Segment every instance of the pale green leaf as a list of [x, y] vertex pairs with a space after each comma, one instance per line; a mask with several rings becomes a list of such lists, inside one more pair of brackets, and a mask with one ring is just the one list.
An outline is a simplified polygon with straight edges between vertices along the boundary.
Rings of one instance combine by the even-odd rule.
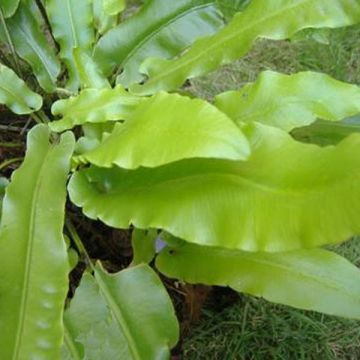
[[73, 55], [73, 49], [78, 48], [84, 52], [90, 52], [94, 39], [92, 4], [92, 0], [47, 0], [45, 4], [47, 12], [51, 25], [53, 34], [60, 47], [60, 58], [64, 61], [67, 68], [69, 76], [68, 83], [68, 87], [72, 90], [77, 90], [80, 84], [79, 75]]
[[0, 338], [0, 359], [33, 359], [37, 358], [58, 359], [63, 335], [62, 319], [64, 302], [68, 289], [68, 262], [66, 248], [62, 233], [66, 195], [66, 182], [74, 141], [73, 135], [69, 133], [64, 134], [58, 145], [49, 143], [50, 131], [46, 125], [38, 125], [28, 133], [28, 148], [24, 162], [19, 169], [14, 172], [3, 202], [2, 221], [0, 231], [0, 260], [2, 272], [0, 286], [0, 326], [2, 330]]
[[112, 16], [118, 15], [120, 13], [124, 10], [126, 5], [125, 0], [103, 0], [103, 5], [105, 14]]
[[329, 314], [352, 318], [360, 319], [360, 270], [344, 258], [332, 252], [320, 249], [302, 250], [284, 253], [255, 253], [214, 248], [188, 244], [175, 248], [166, 248], [157, 258], [156, 264], [159, 270], [167, 276], [173, 278], [180, 279], [193, 284], [200, 283], [209, 285], [228, 286], [238, 291], [265, 298], [270, 301], [308, 310], [313, 310]]
[[[20, 3], [15, 16], [7, 20], [6, 23], [12, 39], [15, 49], [19, 56], [29, 63], [41, 87], [48, 92], [52, 92], [56, 86], [56, 81], [60, 71], [60, 64], [52, 48], [47, 41], [34, 14], [26, 4]], [[3, 41], [5, 38], [4, 34], [2, 34]]]
[[354, 155], [360, 152], [360, 134], [353, 134], [336, 146], [323, 147], [297, 142], [283, 130], [259, 124], [251, 124], [244, 128], [250, 141], [252, 152], [248, 161], [234, 161], [207, 159], [190, 159], [152, 169], [144, 168], [131, 171], [115, 168], [110, 169], [88, 168], [74, 174], [69, 185], [70, 197], [75, 204], [82, 207], [85, 214], [91, 218], [98, 218], [112, 227], [127, 228], [131, 224], [139, 228], [161, 228], [181, 238], [194, 243], [253, 251], [283, 251], [340, 242], [360, 232], [360, 157]]
[[177, 55], [199, 37], [212, 34], [224, 25], [214, 0], [179, 0], [175, 1], [163, 0], [149, 0], [143, 6], [140, 11], [107, 33], [98, 43], [95, 48], [95, 58], [106, 74], [110, 74], [112, 69], [116, 66], [120, 66], [123, 70], [122, 74], [118, 77], [117, 82], [127, 86], [132, 83], [141, 81], [143, 77], [139, 71], [139, 67], [143, 60], [150, 56], [156, 56], [164, 58], [172, 58]]
[[131, 240], [133, 252], [133, 257], [131, 265], [137, 265], [143, 263], [149, 263], [153, 260], [156, 251], [155, 247], [155, 243], [157, 236], [157, 230], [155, 229], [146, 230], [138, 229], [133, 229], [132, 236]]
[[248, 142], [239, 128], [225, 115], [209, 103], [199, 99], [192, 99], [176, 94], [169, 94], [160, 92], [139, 106], [124, 124], [116, 124], [113, 132], [95, 149], [76, 158], [84, 162], [89, 162], [102, 167], [110, 167], [114, 164], [124, 168], [133, 169], [140, 166], [153, 167], [187, 158], [201, 157], [206, 158], [246, 159], [250, 152]]
[[352, 116], [360, 112], [360, 88], [334, 79], [327, 75], [314, 72], [302, 72], [292, 75], [286, 75], [270, 71], [266, 71], [261, 73], [256, 82], [248, 84], [238, 91], [231, 91], [220, 94], [215, 99], [216, 106], [239, 124], [250, 122], [259, 122], [291, 131], [295, 128], [309, 125], [317, 119], [336, 121]]
[[274, 40], [279, 40], [288, 38], [298, 31], [307, 28], [319, 28], [323, 27], [334, 28], [354, 24], [360, 21], [360, 3], [356, 0], [333, 0], [329, 1], [319, 0], [253, 0], [244, 12], [236, 14], [232, 21], [215, 35], [197, 40], [194, 44], [183, 56], [171, 61], [151, 58], [144, 62], [140, 70], [151, 78], [143, 85], [133, 85], [132, 90], [137, 93], [150, 94], [160, 90], [166, 91], [175, 89], [182, 85], [186, 79], [202, 75], [216, 69], [220, 65], [229, 63], [239, 58], [247, 53], [258, 38], [266, 38]]
[[38, 110], [42, 107], [42, 97], [29, 89], [23, 80], [16, 75], [13, 70], [1, 64], [0, 65], [0, 103], [5, 105], [13, 112], [20, 115], [23, 114], [28, 114]]
[[6, 18], [13, 16], [18, 6], [19, 6], [20, 0], [0, 0], [0, 6], [3, 16]]
[[82, 125], [88, 123], [103, 123], [109, 121], [114, 121], [123, 119], [133, 112], [138, 105], [146, 99], [132, 95], [125, 91], [120, 84], [113, 89], [86, 89], [81, 91], [79, 95], [71, 97], [68, 99], [59, 100], [54, 103], [51, 110], [53, 115], [62, 115], [62, 120], [54, 121], [50, 124], [51, 129], [55, 131], [62, 131], [73, 127], [77, 125]]
[[111, 275], [105, 272], [101, 267], [97, 266], [95, 270], [95, 278], [88, 274], [84, 275], [69, 308], [65, 313], [65, 321], [72, 336], [73, 342], [87, 360], [96, 360], [100, 358], [130, 360], [155, 359], [169, 359], [170, 353], [170, 348], [176, 344], [179, 331], [177, 321], [171, 301], [160, 280], [152, 269], [146, 265], [139, 265]]
[[80, 82], [83, 88], [93, 88], [97, 89], [106, 88], [111, 88], [110, 84], [106, 77], [102, 74], [100, 69], [94, 61], [93, 59], [88, 53], [84, 52], [79, 48], [74, 48], [73, 53], [74, 60], [78, 73]]

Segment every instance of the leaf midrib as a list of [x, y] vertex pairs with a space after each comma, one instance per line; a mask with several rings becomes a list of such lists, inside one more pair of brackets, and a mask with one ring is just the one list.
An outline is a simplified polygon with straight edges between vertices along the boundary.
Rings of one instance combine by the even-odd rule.
[[52, 148], [50, 145], [48, 149], [40, 166], [40, 169], [38, 173], [38, 178], [35, 184], [34, 193], [31, 203], [30, 213], [29, 230], [28, 232], [29, 236], [29, 240], [27, 248], [26, 258], [25, 263], [23, 283], [20, 306], [19, 319], [19, 324], [17, 330], [13, 360], [19, 359], [19, 354], [21, 343], [23, 338], [25, 309], [27, 305], [27, 300], [29, 292], [29, 285], [31, 269], [30, 270], [33, 252], [33, 248], [34, 244], [36, 228], [36, 217], [38, 200], [41, 194], [40, 190], [44, 179], [43, 173], [46, 173], [47, 165], [47, 160], [51, 152]]
[[[163, 70], [157, 76], [151, 77], [149, 81], [142, 86], [146, 87], [148, 84], [155, 83], [162, 78], [166, 78], [169, 74], [178, 72], [178, 70], [190, 64], [200, 58], [205, 54], [211, 52], [214, 48], [218, 47], [218, 41], [215, 42], [204, 50], [200, 51], [195, 56], [191, 57], [186, 61], [180, 61], [183, 59], [179, 58], [178, 65], [176, 65], [177, 60], [175, 63], [169, 70]], [[234, 31], [223, 39], [221, 39], [221, 43], [225, 43], [230, 40], [237, 38], [240, 34], [264, 22], [276, 17], [282, 13], [296, 8], [311, 0], [305, 0], [294, 5], [287, 7], [275, 12], [268, 16], [266, 16], [257, 21], [253, 22], [237, 31]]]
[[204, 8], [209, 7], [214, 5], [214, 1], [209, 1], [208, 3], [196, 6], [188, 9], [184, 9], [181, 13], [174, 17], [169, 16], [163, 22], [161, 21], [159, 26], [152, 29], [149, 34], [144, 37], [126, 56], [122, 63], [122, 66], [125, 67], [132, 57], [134, 53], [137, 53], [139, 49], [143, 46], [144, 43], [148, 42], [148, 40], [154, 37], [164, 29], [173, 23], [193, 12], [197, 11]]
[[[349, 292], [347, 287], [337, 285], [334, 281], [328, 281], [328, 278], [311, 274], [304, 273], [303, 271], [299, 271], [297, 268], [291, 267], [285, 264], [280, 264], [270, 260], [262, 259], [255, 259], [245, 254], [240, 255], [236, 253], [232, 253], [226, 252], [225, 261], [227, 256], [228, 257], [236, 258], [240, 257], [252, 263], [264, 265], [287, 272], [296, 276], [304, 279], [308, 278], [312, 280], [317, 283], [321, 284], [329, 288], [337, 290], [342, 289], [344, 293], [348, 296], [356, 299], [356, 301], [360, 303], [359, 297], [355, 294]], [[193, 255], [198, 253], [198, 250], [194, 253], [191, 249], [187, 250], [182, 248], [179, 252]], [[206, 250], [198, 249], [205, 254], [206, 257], [215, 257], [218, 259], [218, 253], [213, 255], [206, 253]], [[229, 284], [231, 286], [230, 281]], [[220, 254], [221, 257], [221, 251]]]
[[126, 322], [119, 305], [114, 301], [110, 291], [107, 285], [102, 278], [102, 274], [95, 268], [93, 268], [97, 275], [95, 279], [96, 279], [100, 289], [106, 301], [114, 315], [116, 319], [118, 324], [122, 331], [127, 341], [129, 348], [134, 360], [143, 360], [137, 349], [136, 345], [136, 341], [134, 340], [130, 330], [127, 325]]

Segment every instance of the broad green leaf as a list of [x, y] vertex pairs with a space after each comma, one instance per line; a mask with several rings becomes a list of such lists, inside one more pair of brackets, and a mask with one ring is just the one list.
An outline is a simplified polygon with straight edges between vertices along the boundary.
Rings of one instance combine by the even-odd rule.
[[80, 50], [78, 47], [73, 50], [73, 55], [77, 70], [78, 70], [79, 78], [81, 84], [83, 88], [93, 88], [97, 89], [106, 88], [111, 88], [110, 84], [106, 77], [102, 74], [100, 69], [89, 54]]
[[83, 154], [76, 159], [103, 167], [110, 167], [114, 165], [130, 169], [138, 168], [139, 166], [154, 167], [182, 159], [198, 157], [209, 158], [246, 159], [250, 152], [248, 142], [239, 128], [225, 115], [209, 103], [199, 99], [192, 99], [176, 94], [169, 94], [161, 92], [139, 106], [124, 124], [116, 124], [112, 133], [104, 139], [101, 145], [88, 153]]
[[20, 115], [23, 114], [28, 114], [38, 110], [42, 107], [42, 97], [29, 89], [23, 80], [16, 75], [13, 70], [1, 64], [0, 65], [0, 103], [5, 105], [13, 112]]
[[144, 230], [138, 229], [134, 229], [132, 233], [132, 239], [131, 239], [133, 251], [133, 259], [131, 265], [137, 265], [143, 263], [150, 263], [155, 256], [156, 250], [155, 246], [155, 242], [157, 237], [157, 229]]
[[47, 0], [45, 4], [47, 12], [52, 28], [53, 34], [60, 46], [60, 56], [65, 63], [69, 73], [68, 86], [71, 90], [77, 90], [80, 84], [79, 76], [73, 54], [73, 49], [77, 48], [81, 51], [86, 52], [90, 52], [94, 39], [92, 5], [92, 0]]
[[19, 169], [14, 172], [11, 182], [7, 188], [4, 200], [0, 236], [0, 260], [2, 273], [0, 284], [0, 329], [2, 329], [0, 339], [0, 359], [58, 359], [63, 335], [62, 319], [64, 302], [68, 289], [68, 262], [66, 248], [62, 233], [66, 193], [66, 182], [74, 141], [72, 133], [64, 134], [57, 145], [49, 143], [50, 131], [46, 125], [38, 125], [28, 133], [28, 148], [24, 162]]
[[223, 21], [214, 0], [179, 0], [175, 1], [163, 0], [149, 0], [143, 6], [140, 11], [107, 33], [98, 43], [95, 48], [95, 57], [107, 76], [115, 66], [121, 66], [123, 73], [118, 77], [117, 82], [127, 86], [132, 83], [141, 81], [143, 77], [138, 68], [145, 58], [152, 56], [156, 56], [164, 58], [172, 58], [177, 55], [199, 37], [213, 33], [223, 26]]
[[59, 100], [54, 103], [51, 110], [53, 115], [62, 115], [62, 119], [51, 123], [50, 126], [53, 131], [61, 131], [72, 128], [77, 125], [82, 125], [88, 123], [103, 123], [109, 121], [114, 121], [123, 119], [133, 112], [135, 109], [145, 98], [138, 97], [130, 94], [121, 87], [123, 86], [119, 85], [112, 89], [86, 89], [81, 91], [79, 95], [71, 97], [68, 99]]
[[345, 138], [351, 134], [360, 132], [360, 114], [353, 117], [347, 118], [341, 121], [335, 122], [330, 122], [322, 120], [318, 120], [309, 126], [302, 127], [294, 129], [291, 134], [296, 139], [300, 141], [313, 143], [324, 146], [327, 145], [333, 145], [338, 143]]
[[7, 18], [13, 16], [18, 6], [19, 6], [20, 0], [0, 0], [0, 5], [1, 11], [4, 17]]
[[108, 359], [140, 360], [145, 359], [169, 359], [170, 353], [169, 349], [177, 343], [179, 331], [177, 321], [171, 301], [160, 280], [152, 269], [146, 265], [139, 265], [111, 275], [107, 273], [98, 265], [95, 270], [95, 278], [88, 274], [84, 275], [69, 308], [65, 313], [65, 323], [80, 354], [89, 360]]
[[182, 56], [172, 61], [152, 58], [145, 61], [139, 70], [151, 78], [143, 85], [135, 85], [131, 88], [135, 93], [150, 94], [160, 90], [166, 91], [175, 89], [182, 85], [186, 79], [202, 75], [216, 69], [220, 65], [229, 63], [239, 58], [247, 53], [258, 38], [266, 38], [274, 40], [279, 40], [288, 38], [298, 31], [307, 28], [319, 28], [323, 27], [334, 28], [354, 24], [360, 21], [360, 2], [352, 0], [333, 0], [329, 1], [319, 0], [253, 0], [244, 12], [236, 14], [232, 21], [215, 35], [197, 40], [191, 48]]
[[[36, 76], [41, 87], [48, 92], [50, 92], [54, 90], [56, 86], [56, 81], [60, 71], [60, 64], [54, 52], [40, 28], [40, 25], [37, 21], [30, 8], [25, 3], [20, 3], [16, 15], [6, 21], [16, 51], [20, 57], [30, 64]], [[4, 35], [1, 36], [4, 40]]]
[[302, 72], [292, 75], [286, 75], [270, 71], [266, 71], [261, 73], [256, 82], [248, 84], [238, 91], [231, 91], [220, 94], [215, 99], [216, 106], [239, 124], [246, 122], [259, 122], [284, 129], [290, 131], [297, 127], [306, 126], [318, 119], [338, 121], [350, 116], [360, 113], [360, 88], [334, 79], [327, 75], [314, 72]]
[[344, 258], [332, 252], [320, 249], [302, 250], [284, 253], [255, 253], [214, 248], [188, 244], [175, 248], [166, 248], [157, 258], [156, 264], [159, 270], [169, 277], [183, 280], [189, 283], [199, 283], [211, 285], [229, 286], [238, 291], [265, 298], [270, 301], [308, 310], [313, 310], [333, 315], [360, 319], [360, 270]]
[[91, 218], [98, 218], [112, 227], [127, 228], [131, 224], [139, 228], [161, 228], [180, 238], [194, 243], [253, 251], [263, 251], [276, 252], [340, 242], [360, 232], [360, 224], [358, 217], [360, 210], [360, 157], [354, 155], [360, 151], [360, 134], [353, 134], [336, 146], [322, 147], [298, 142], [285, 132], [279, 129], [258, 124], [252, 124], [244, 128], [250, 141], [252, 152], [248, 161], [234, 161], [207, 159], [190, 159], [152, 169], [146, 168], [130, 171], [118, 168], [104, 169], [93, 167], [74, 174], [69, 185], [70, 197], [77, 206], [83, 207], [83, 212]]

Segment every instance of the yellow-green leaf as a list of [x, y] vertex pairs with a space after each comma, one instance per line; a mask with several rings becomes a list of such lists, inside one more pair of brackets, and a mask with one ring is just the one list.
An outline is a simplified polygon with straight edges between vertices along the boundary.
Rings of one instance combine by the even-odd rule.
[[332, 28], [350, 25], [360, 22], [360, 3], [355, 0], [333, 0], [329, 1], [319, 0], [252, 0], [244, 12], [236, 14], [232, 21], [224, 28], [214, 35], [197, 40], [190, 49], [177, 59], [171, 61], [162, 59], [150, 58], [142, 64], [140, 71], [148, 75], [149, 79], [144, 85], [135, 85], [131, 87], [132, 91], [143, 94], [150, 94], [160, 90], [170, 91], [177, 88], [183, 84], [186, 79], [202, 75], [216, 69], [220, 65], [229, 63], [246, 54], [258, 38], [266, 38], [274, 40], [279, 40], [288, 38], [298, 31], [307, 28], [318, 28], [325, 27]]
[[238, 91], [229, 91], [216, 96], [215, 101], [216, 106], [239, 124], [251, 122], [259, 122], [291, 131], [295, 128], [309, 125], [317, 119], [336, 121], [352, 116], [360, 112], [360, 87], [338, 81], [325, 74], [313, 72], [302, 72], [292, 75], [286, 75], [270, 71], [266, 71], [261, 73], [256, 82], [248, 84]]
[[254, 253], [193, 245], [185, 243], [175, 248], [166, 248], [157, 258], [156, 264], [159, 270], [167, 276], [195, 284], [200, 283], [209, 285], [228, 286], [238, 291], [265, 298], [270, 301], [308, 310], [313, 310], [329, 314], [352, 318], [360, 319], [360, 270], [344, 258], [332, 252], [320, 249], [302, 250], [284, 253]]
[[51, 110], [54, 115], [62, 115], [62, 119], [50, 123], [50, 126], [53, 131], [61, 131], [72, 128], [77, 125], [82, 125], [88, 123], [102, 123], [110, 121], [122, 120], [134, 111], [137, 106], [146, 99], [132, 95], [125, 91], [120, 84], [113, 89], [101, 88], [103, 89], [86, 89], [81, 91], [79, 95], [71, 97], [68, 99], [59, 100], [54, 103]]
[[124, 168], [133, 169], [140, 166], [153, 167], [188, 158], [221, 158], [238, 160], [247, 158], [250, 154], [249, 143], [239, 128], [227, 116], [205, 101], [198, 99], [192, 99], [176, 94], [169, 94], [160, 92], [139, 106], [128, 118], [124, 124], [117, 124], [111, 134], [110, 133], [98, 147], [76, 158], [83, 162], [89, 162], [104, 167], [110, 167], [116, 165]]
[[332, 243], [338, 243], [360, 232], [360, 157], [354, 155], [360, 152], [360, 134], [353, 134], [335, 146], [322, 147], [298, 142], [282, 130], [257, 123], [249, 125], [244, 129], [250, 141], [252, 153], [247, 161], [235, 161], [208, 159], [195, 159], [185, 160], [155, 168], [142, 168], [130, 171], [118, 168], [102, 169], [94, 167], [75, 173], [70, 181], [69, 188], [72, 201], [83, 208], [84, 213], [91, 218], [98, 218], [110, 226], [126, 228], [132, 224], [139, 228], [161, 228], [181, 238], [194, 243], [253, 251], [268, 251], [272, 252], [314, 247]]

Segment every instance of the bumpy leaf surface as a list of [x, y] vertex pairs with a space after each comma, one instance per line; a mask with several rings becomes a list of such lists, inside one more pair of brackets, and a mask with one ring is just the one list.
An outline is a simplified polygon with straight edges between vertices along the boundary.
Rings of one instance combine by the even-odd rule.
[[259, 122], [289, 131], [297, 127], [309, 125], [317, 119], [336, 121], [352, 116], [360, 112], [360, 87], [338, 81], [327, 75], [314, 72], [303, 72], [292, 75], [286, 75], [270, 71], [262, 72], [257, 81], [246, 85], [238, 91], [231, 91], [220, 94], [215, 99], [215, 105], [234, 120], [240, 124], [244, 122]]
[[[28, 5], [21, 3], [15, 15], [6, 21], [16, 51], [20, 57], [30, 64], [42, 88], [49, 92], [53, 91], [56, 85], [56, 80], [60, 72], [60, 64], [53, 50], [47, 41], [34, 14], [32, 12]], [[5, 38], [3, 34], [1, 38]]]
[[116, 124], [113, 132], [105, 139], [101, 145], [93, 150], [78, 157], [80, 161], [89, 162], [102, 167], [110, 167], [114, 164], [124, 168], [133, 169], [141, 166], [154, 167], [182, 159], [198, 157], [209, 158], [222, 158], [238, 160], [247, 158], [250, 154], [249, 143], [239, 128], [225, 115], [209, 103], [199, 99], [190, 99], [184, 96], [160, 92], [138, 107], [123, 124]]
[[38, 110], [42, 107], [42, 97], [29, 89], [23, 80], [16, 75], [13, 70], [1, 64], [0, 65], [0, 103], [6, 105], [10, 110], [19, 115], [24, 114], [28, 114]]
[[321, 148], [317, 146], [298, 142], [285, 132], [276, 128], [253, 123], [245, 128], [253, 150], [248, 161], [235, 161], [199, 159], [186, 160], [152, 169], [142, 168], [130, 171], [115, 168], [111, 169], [90, 168], [76, 173], [71, 180], [69, 188], [72, 201], [82, 208], [87, 216], [100, 219], [110, 226], [125, 228], [132, 224], [139, 228], [162, 228], [181, 238], [194, 243], [255, 251], [283, 251], [340, 242], [360, 232], [358, 217], [360, 209], [360, 158], [356, 155], [360, 149], [360, 134], [352, 135], [336, 146]]
[[84, 355], [86, 359], [95, 360], [100, 358], [130, 360], [155, 359], [169, 359], [170, 353], [169, 349], [176, 344], [179, 330], [176, 317], [169, 297], [160, 280], [152, 269], [146, 265], [140, 265], [122, 271], [113, 275], [108, 274], [98, 265], [95, 272], [95, 278], [85, 273], [69, 309], [65, 313], [65, 321], [71, 334], [78, 354]]
[[8, 185], [3, 203], [3, 209], [0, 233], [0, 260], [2, 273], [0, 284], [0, 359], [58, 359], [63, 335], [62, 319], [64, 302], [68, 289], [68, 262], [66, 248], [62, 233], [66, 192], [66, 182], [74, 141], [73, 135], [69, 133], [63, 135], [58, 145], [50, 145], [49, 140], [49, 129], [44, 125], [39, 125], [31, 130], [28, 137], [28, 148], [24, 162], [18, 170], [14, 172], [11, 183]]
[[76, 47], [85, 52], [90, 51], [94, 38], [94, 33], [92, 25], [93, 21], [92, 4], [92, 0], [47, 0], [45, 4], [47, 12], [52, 28], [53, 34], [60, 46], [60, 56], [64, 61], [69, 73], [68, 87], [72, 90], [77, 90], [80, 84], [80, 81], [75, 61], [73, 55], [73, 51]]
[[164, 58], [171, 58], [175, 56], [192, 43], [196, 38], [213, 33], [223, 26], [223, 21], [214, 0], [179, 0], [175, 1], [163, 0], [148, 0], [139, 12], [107, 33], [98, 43], [95, 48], [95, 58], [102, 67], [106, 74], [110, 73], [112, 68], [117, 65], [123, 67], [123, 72], [117, 80], [125, 86], [140, 81], [144, 78], [139, 71], [139, 66], [144, 59], [150, 56], [156, 56]]
[[220, 65], [229, 63], [246, 54], [257, 38], [264, 38], [279, 40], [288, 38], [298, 31], [307, 28], [314, 28], [327, 27], [332, 28], [354, 24], [360, 21], [360, 3], [356, 0], [333, 0], [329, 1], [317, 0], [253, 0], [244, 12], [236, 14], [232, 21], [215, 35], [197, 40], [191, 48], [182, 56], [172, 61], [152, 58], [145, 61], [140, 70], [151, 78], [143, 85], [134, 85], [131, 89], [136, 93], [149, 94], [161, 90], [169, 91], [177, 88], [183, 84], [186, 79], [195, 77], [216, 69]]
[[238, 291], [265, 298], [270, 301], [308, 310], [314, 310], [333, 315], [360, 319], [360, 270], [355, 266], [337, 254], [322, 249], [302, 250], [284, 253], [254, 253], [207, 247], [189, 244], [183, 245], [173, 249], [166, 248], [157, 258], [156, 264], [159, 270], [169, 277], [183, 280], [190, 283], [201, 283], [211, 285], [229, 286]]
[[81, 91], [79, 95], [55, 102], [51, 110], [54, 115], [62, 115], [62, 119], [51, 123], [50, 126], [53, 131], [61, 131], [72, 128], [77, 125], [82, 125], [86, 123], [103, 123], [107, 121], [114, 121], [123, 119], [131, 114], [141, 102], [145, 101], [145, 98], [138, 97], [130, 94], [124, 90], [122, 86], [118, 85], [113, 89], [86, 89]]
[[7, 18], [13, 16], [20, 2], [20, 0], [0, 0], [0, 7], [4, 17]]

